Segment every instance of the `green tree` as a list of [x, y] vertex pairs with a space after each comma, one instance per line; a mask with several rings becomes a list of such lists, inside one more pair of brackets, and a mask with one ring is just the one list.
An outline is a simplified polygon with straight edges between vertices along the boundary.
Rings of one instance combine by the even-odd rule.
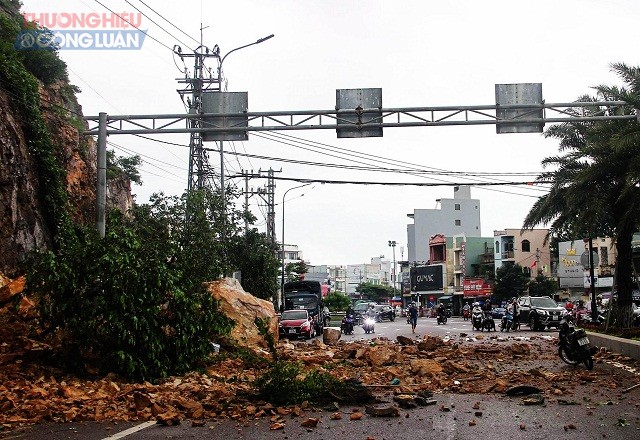
[[351, 303], [351, 299], [346, 295], [340, 292], [330, 292], [324, 299], [324, 304], [332, 311], [341, 311], [346, 310]]
[[356, 288], [356, 292], [360, 293], [365, 296], [372, 301], [376, 302], [380, 302], [388, 299], [393, 296], [393, 288], [389, 286], [384, 286], [371, 283], [368, 282], [359, 284]]
[[137, 155], [126, 157], [117, 157], [113, 150], [107, 150], [107, 179], [113, 178], [118, 175], [123, 174], [128, 177], [130, 181], [142, 186], [142, 180], [138, 168], [142, 163], [141, 156]]
[[106, 236], [101, 240], [93, 229], [80, 230], [76, 238], [62, 241], [58, 252], [43, 252], [35, 258], [28, 276], [28, 287], [39, 295], [44, 319], [50, 329], [59, 329], [66, 367], [94, 363], [104, 372], [115, 372], [132, 379], [145, 380], [183, 373], [196, 367], [207, 358], [211, 349], [210, 338], [230, 331], [231, 323], [219, 313], [211, 295], [203, 289], [203, 282], [217, 279], [226, 270], [220, 239], [220, 217], [211, 213], [210, 208], [219, 205], [219, 197], [203, 190], [181, 198], [154, 195], [150, 204], [136, 207], [127, 216], [115, 210], [108, 216]]
[[507, 300], [515, 296], [519, 296], [526, 290], [529, 283], [529, 277], [524, 272], [522, 266], [516, 264], [511, 265], [504, 265], [498, 268], [496, 271], [494, 287], [494, 298], [501, 300]]
[[306, 263], [302, 260], [297, 261], [289, 263], [285, 266], [285, 279], [288, 281], [298, 281], [302, 280], [303, 275], [306, 273], [308, 269]]
[[556, 281], [550, 278], [546, 277], [540, 272], [534, 279], [530, 281], [529, 286], [529, 294], [532, 296], [549, 296], [553, 298], [558, 289], [558, 286]]
[[[633, 278], [631, 240], [637, 230], [640, 211], [640, 127], [636, 120], [609, 120], [611, 121], [571, 122], [553, 126], [546, 131], [545, 136], [559, 139], [561, 155], [547, 158], [543, 161], [543, 166], [553, 168], [539, 175], [538, 182], [551, 184], [550, 191], [536, 202], [525, 219], [524, 226], [530, 229], [540, 224], [550, 224], [550, 234], [571, 239], [578, 239], [600, 236], [612, 236], [615, 240], [617, 253], [616, 272], [618, 298], [617, 321], [621, 327], [631, 326]], [[578, 101], [626, 101], [629, 105], [602, 108], [586, 107], [575, 113], [584, 115], [599, 114], [615, 116], [636, 114], [640, 104], [640, 68], [618, 63], [612, 65], [612, 69], [623, 80], [623, 87], [601, 85], [595, 87], [596, 97], [583, 96]]]
[[279, 284], [277, 279], [280, 265], [276, 255], [276, 250], [264, 233], [260, 233], [253, 227], [244, 234], [235, 236], [231, 240], [230, 263], [233, 268], [241, 271], [243, 289], [261, 299], [273, 299], [278, 292]]

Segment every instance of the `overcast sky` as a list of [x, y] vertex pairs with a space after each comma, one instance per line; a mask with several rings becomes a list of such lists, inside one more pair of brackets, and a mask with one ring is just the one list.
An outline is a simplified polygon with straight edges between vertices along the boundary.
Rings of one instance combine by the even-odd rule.
[[[273, 33], [274, 39], [230, 54], [223, 65], [229, 91], [248, 91], [249, 111], [334, 109], [336, 89], [382, 87], [383, 107], [445, 106], [495, 104], [494, 83], [541, 82], [546, 102], [571, 102], [597, 84], [618, 84], [608, 65], [615, 61], [640, 66], [640, 1], [630, 0], [477, 1], [286, 0], [181, 1], [148, 0], [144, 2], [196, 40], [202, 21], [205, 46], [219, 45], [222, 54]], [[421, 178], [399, 173], [336, 169], [335, 164], [405, 169], [446, 170], [472, 174], [504, 172], [521, 173], [542, 171], [541, 160], [557, 153], [557, 143], [538, 134], [496, 135], [494, 125], [446, 127], [385, 128], [383, 138], [337, 139], [335, 131], [323, 130], [252, 134], [246, 142], [226, 143], [226, 173], [233, 175], [244, 169], [283, 169], [279, 177], [386, 182], [434, 182], [525, 181], [533, 179], [524, 175], [503, 177], [434, 175]], [[453, 197], [453, 187], [411, 187], [315, 184], [288, 192], [285, 204], [285, 242], [299, 245], [310, 264], [358, 264], [380, 255], [391, 258], [388, 240], [397, 241], [396, 258], [407, 257], [407, 215], [415, 209], [436, 208], [436, 199]], [[185, 110], [177, 92], [179, 73], [170, 50], [148, 37], [140, 51], [61, 51], [61, 57], [68, 63], [71, 82], [82, 89], [79, 99], [85, 115], [181, 113]], [[152, 193], [181, 194], [186, 188], [189, 149], [118, 134], [109, 138], [119, 155], [141, 154], [143, 186], [133, 186], [137, 202], [144, 204]], [[493, 236], [494, 229], [519, 228], [530, 207], [545, 190], [530, 186], [472, 187], [472, 197], [480, 199], [482, 236]], [[158, 17], [138, 0], [106, 0], [102, 2], [116, 12], [135, 12], [135, 5], [158, 24], [143, 17], [141, 28], [170, 48], [176, 44], [193, 49], [194, 41]], [[24, 0], [23, 12], [109, 12], [93, 0]], [[276, 239], [282, 240], [282, 194], [300, 183], [276, 181]], [[250, 201], [261, 231], [265, 231], [265, 204], [255, 196]], [[157, 139], [188, 145], [188, 135], [156, 135]], [[323, 163], [329, 166], [310, 166], [276, 160], [282, 159]], [[233, 156], [233, 152], [271, 157], [267, 160]], [[249, 182], [254, 189], [265, 186], [265, 179]], [[210, 163], [219, 171], [219, 157], [213, 156]], [[317, 142], [313, 153], [303, 140]]]

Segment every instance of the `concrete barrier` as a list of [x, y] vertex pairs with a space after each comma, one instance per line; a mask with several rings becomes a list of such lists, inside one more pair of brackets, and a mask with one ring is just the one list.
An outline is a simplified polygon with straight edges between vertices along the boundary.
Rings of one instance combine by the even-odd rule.
[[619, 353], [637, 360], [640, 360], [640, 341], [629, 339], [593, 332], [587, 332], [592, 345], [599, 347], [604, 347], [614, 353]]

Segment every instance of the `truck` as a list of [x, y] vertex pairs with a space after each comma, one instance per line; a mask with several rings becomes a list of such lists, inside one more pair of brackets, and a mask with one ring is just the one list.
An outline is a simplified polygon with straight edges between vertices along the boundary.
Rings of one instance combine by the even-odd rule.
[[320, 282], [316, 281], [294, 281], [285, 283], [283, 287], [284, 299], [284, 306], [283, 310], [292, 310], [299, 309], [308, 311], [310, 317], [314, 322], [315, 329], [317, 334], [322, 334], [325, 323], [328, 318], [325, 313], [322, 298], [322, 291]]

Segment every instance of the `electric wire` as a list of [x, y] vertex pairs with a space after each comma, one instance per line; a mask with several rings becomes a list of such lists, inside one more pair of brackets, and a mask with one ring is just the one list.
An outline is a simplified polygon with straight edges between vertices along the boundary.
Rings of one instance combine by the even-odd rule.
[[137, 155], [162, 164], [165, 165], [184, 171], [185, 169], [184, 167], [167, 162], [162, 161], [153, 157], [139, 153], [136, 152], [128, 147], [125, 147], [119, 144], [109, 141], [107, 141], [107, 144], [121, 149], [123, 150], [127, 150], [132, 153]]
[[142, 0], [138, 0], [138, 1], [165, 21], [170, 25], [183, 34], [192, 40], [197, 44], [201, 43], [196, 39], [178, 27], [173, 23], [169, 20], [167, 19], [153, 8], [143, 1]]
[[124, 1], [136, 10], [146, 18], [154, 24], [161, 30], [165, 32], [165, 33], [173, 38], [178, 42], [182, 44], [189, 49], [189, 45], [186, 44], [179, 39], [174, 35], [168, 31], [143, 12], [129, 1], [130, 0], [126, 0]]
[[174, 50], [173, 49], [151, 35], [147, 32], [134, 25], [129, 21], [124, 18], [120, 15], [102, 3], [98, 0], [93, 1], [97, 3], [115, 15], [150, 38], [155, 41], [159, 44], [170, 50]]
[[[473, 182], [469, 183], [449, 182], [394, 182], [372, 181], [353, 181], [341, 180], [319, 179], [308, 178], [286, 177], [275, 177], [270, 177], [275, 180], [290, 181], [301, 183], [343, 184], [364, 185], [397, 186], [415, 186], [426, 187], [449, 186], [462, 186], [466, 185], [475, 186], [514, 186], [526, 184], [525, 182], [506, 182], [502, 181], [498, 182]], [[244, 177], [243, 173], [234, 176], [230, 176], [230, 178], [237, 178]]]
[[[182, 179], [181, 183], [183, 183], [184, 179], [182, 176], [180, 176], [161, 167], [150, 162], [145, 162], [146, 164], [163, 172], [169, 175]], [[108, 142], [107, 144], [119, 150], [129, 154], [136, 154], [135, 152], [125, 147], [123, 147], [119, 145]]]
[[[227, 153], [249, 158], [304, 165], [330, 168], [365, 171], [391, 173], [409, 173], [413, 170], [395, 168], [388, 168], [380, 167], [351, 165], [334, 163], [305, 161], [278, 157], [258, 155], [245, 153], [239, 153], [235, 151], [232, 153]], [[465, 172], [455, 171], [443, 172], [424, 170], [419, 170], [422, 174], [442, 176], [455, 176], [459, 175], [468, 176], [528, 176], [535, 177], [540, 173], [526, 172], [521, 173]], [[205, 148], [206, 150], [219, 153], [219, 149]]]
[[88, 87], [99, 97], [107, 104], [110, 106], [115, 110], [120, 113], [122, 113], [123, 112], [119, 109], [108, 100], [101, 94], [88, 82], [81, 77], [78, 73], [73, 70], [67, 65], [67, 70], [74, 74], [78, 79]]
[[[305, 141], [306, 145], [313, 144], [317, 144], [322, 147], [326, 147], [333, 151], [337, 151], [343, 154], [349, 153], [350, 154], [355, 154], [360, 157], [370, 161], [381, 159], [384, 163], [391, 164], [397, 163], [408, 164], [408, 165], [421, 167], [421, 165], [413, 163], [391, 159], [382, 156], [378, 156], [365, 153], [361, 153], [356, 151], [317, 142], [295, 137], [287, 134], [267, 132], [270, 135], [281, 138], [293, 138], [293, 139]], [[431, 167], [426, 167], [434, 170], [446, 172], [447, 170]], [[411, 172], [406, 172], [406, 174], [414, 174]], [[438, 180], [445, 181], [442, 179], [435, 179]], [[342, 153], [343, 151], [347, 153]]]
[[[518, 193], [510, 191], [500, 190], [493, 188], [482, 188], [484, 189], [502, 193], [521, 196], [534, 198], [538, 198], [538, 196], [526, 194]], [[329, 155], [335, 157], [340, 157], [327, 153], [323, 153], [316, 150], [312, 150], [308, 148], [287, 143], [285, 144], [322, 154]], [[379, 158], [387, 162], [399, 162], [394, 160], [386, 158], [380, 156], [370, 155], [370, 156]], [[431, 177], [433, 180], [437, 180], [448, 183], [450, 185], [454, 185], [453, 183], [444, 179], [439, 179]], [[311, 141], [310, 142], [319, 144], [330, 148], [334, 148], [340, 150], [340, 148], [334, 147], [329, 145]], [[407, 172], [404, 174], [415, 175], [419, 177], [425, 178], [425, 176], [421, 176], [414, 174], [410, 172]], [[538, 191], [545, 191], [538, 188], [526, 188], [531, 189]], [[458, 183], [458, 185], [471, 185], [471, 183]], [[344, 149], [351, 153], [362, 154], [354, 151]], [[531, 182], [524, 182], [520, 185], [529, 185]], [[269, 138], [268, 136], [261, 136], [268, 140]], [[357, 163], [361, 163], [366, 164], [365, 162], [357, 161]], [[373, 161], [375, 159], [368, 159], [369, 161]], [[278, 142], [277, 140], [270, 139], [276, 142]], [[284, 143], [286, 142], [281, 141], [280, 142]], [[340, 158], [344, 160], [344, 158]]]

